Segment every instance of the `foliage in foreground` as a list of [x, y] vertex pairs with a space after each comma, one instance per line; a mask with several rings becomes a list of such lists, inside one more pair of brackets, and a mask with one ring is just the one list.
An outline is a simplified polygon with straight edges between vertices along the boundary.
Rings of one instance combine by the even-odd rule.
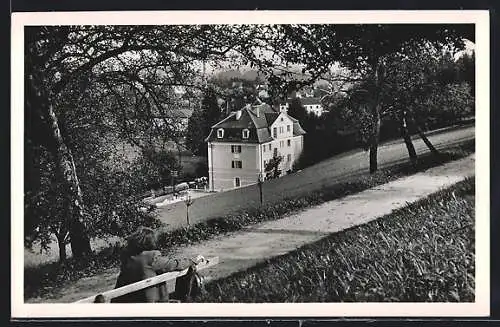
[[[381, 170], [374, 174], [360, 177], [292, 199], [287, 199], [275, 204], [270, 204], [263, 207], [246, 210], [225, 216], [198, 223], [189, 228], [162, 233], [159, 238], [160, 247], [166, 252], [174, 246], [194, 243], [210, 239], [216, 235], [239, 230], [248, 225], [278, 219], [288, 214], [354, 193], [379, 185], [416, 172], [406, 163]], [[119, 258], [120, 244], [114, 244], [80, 263], [70, 257], [65, 264], [53, 263], [46, 264], [36, 267], [29, 267], [24, 270], [25, 277], [24, 290], [25, 299], [46, 294], [67, 281], [75, 280], [94, 275], [105, 269], [119, 266]], [[464, 157], [474, 151], [474, 140], [450, 149], [439, 160], [429, 154], [422, 156], [416, 169], [421, 171], [444, 163]]]
[[312, 244], [304, 246], [295, 251], [226, 278], [206, 285], [207, 291], [198, 302], [365, 302], [426, 301], [443, 302], [474, 302], [475, 275], [474, 216], [474, 178], [469, 178], [449, 188], [409, 205], [375, 221], [338, 233]]

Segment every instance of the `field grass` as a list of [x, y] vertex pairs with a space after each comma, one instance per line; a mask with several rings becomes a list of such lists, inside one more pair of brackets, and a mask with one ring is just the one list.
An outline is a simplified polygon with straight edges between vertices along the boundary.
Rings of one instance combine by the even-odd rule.
[[469, 178], [445, 190], [440, 191], [377, 220], [330, 236], [315, 243], [304, 246], [291, 253], [271, 259], [267, 262], [206, 285], [206, 293], [196, 301], [201, 302], [409, 302], [474, 302], [475, 273], [474, 220], [474, 178]]
[[[350, 179], [349, 181], [322, 188], [303, 196], [289, 198], [277, 203], [247, 209], [198, 223], [190, 227], [166, 232], [160, 234], [159, 241], [162, 251], [168, 253], [172, 246], [190, 244], [210, 239], [217, 235], [239, 230], [246, 226], [261, 222], [278, 219], [284, 216], [313, 206], [392, 181], [399, 178], [454, 160], [460, 159], [474, 152], [474, 141], [470, 141], [449, 149], [438, 158], [428, 154], [420, 157], [418, 167], [412, 168], [407, 162], [383, 169], [374, 174]], [[94, 275], [106, 269], [119, 266], [119, 260], [120, 244], [103, 249], [103, 250], [82, 262], [77, 262], [71, 258], [63, 265], [56, 262], [49, 263], [34, 267], [25, 267], [24, 272], [25, 279], [24, 288], [24, 294], [25, 298], [40, 296], [51, 292], [52, 288], [59, 287], [67, 282]]]

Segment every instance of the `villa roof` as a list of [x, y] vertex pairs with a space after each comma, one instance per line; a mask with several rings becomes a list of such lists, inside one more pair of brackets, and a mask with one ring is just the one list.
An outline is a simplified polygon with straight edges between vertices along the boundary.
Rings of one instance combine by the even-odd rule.
[[[285, 113], [276, 112], [270, 105], [263, 103], [261, 104], [252, 106], [248, 105], [237, 112], [232, 112], [225, 118], [213, 126], [208, 136], [205, 141], [209, 142], [215, 140], [218, 142], [230, 142], [253, 143], [265, 143], [272, 140], [270, 127], [281, 114], [287, 115], [293, 122], [293, 136], [305, 134], [298, 121], [294, 118]], [[224, 129], [224, 136], [221, 138], [217, 138], [217, 130], [221, 128]], [[249, 137], [244, 139], [243, 134], [244, 129], [249, 129]]]

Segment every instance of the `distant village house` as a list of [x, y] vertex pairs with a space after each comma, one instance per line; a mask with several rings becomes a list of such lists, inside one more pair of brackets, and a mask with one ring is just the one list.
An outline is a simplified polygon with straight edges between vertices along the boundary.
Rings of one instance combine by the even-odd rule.
[[[305, 109], [307, 113], [312, 113], [318, 117], [320, 117], [323, 113], [324, 112], [324, 108], [320, 100], [320, 98], [314, 97], [299, 97], [295, 98], [298, 99], [301, 104]], [[279, 105], [280, 107], [280, 111], [287, 111], [293, 99], [289, 98], [286, 102]]]

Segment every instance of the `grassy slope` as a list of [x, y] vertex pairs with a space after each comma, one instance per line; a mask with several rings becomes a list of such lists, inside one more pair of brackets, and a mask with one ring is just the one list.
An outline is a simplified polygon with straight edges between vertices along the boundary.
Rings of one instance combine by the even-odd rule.
[[[284, 200], [276, 204], [268, 205], [238, 212], [199, 223], [187, 229], [179, 229], [160, 235], [159, 242], [163, 251], [167, 252], [173, 246], [203, 241], [224, 233], [236, 231], [246, 226], [265, 221], [278, 219], [291, 213], [373, 187], [441, 164], [449, 161], [458, 159], [474, 152], [474, 141], [469, 141], [459, 146], [453, 147], [443, 154], [443, 158], [437, 159], [429, 154], [420, 157], [417, 170], [412, 169], [407, 163], [396, 165], [387, 169], [383, 169], [372, 175], [366, 175], [325, 188], [320, 189], [305, 196], [296, 197]], [[46, 264], [36, 267], [28, 267], [24, 269], [25, 279], [24, 292], [25, 298], [40, 296], [51, 292], [52, 287], [59, 287], [68, 281], [72, 281], [97, 274], [105, 269], [117, 267], [118, 263], [120, 247], [108, 247], [87, 261], [83, 262], [77, 262], [71, 259], [64, 265], [53, 263]]]
[[[287, 198], [302, 196], [315, 191], [323, 187], [330, 187], [343, 182], [349, 181], [356, 177], [367, 175], [368, 171], [368, 153], [360, 150], [356, 150], [350, 153], [344, 153], [322, 161], [301, 171], [290, 174], [278, 179], [266, 181], [262, 186], [264, 204], [278, 203]], [[254, 184], [239, 188], [215, 193], [210, 196], [197, 198], [188, 210], [191, 223], [198, 223], [206, 220], [231, 214], [238, 210], [246, 210], [259, 206], [259, 190], [258, 185]], [[474, 126], [451, 131], [442, 132], [431, 136], [430, 140], [440, 151], [445, 151], [454, 145], [462, 143], [473, 138]], [[379, 169], [384, 169], [397, 163], [404, 163], [408, 162], [407, 150], [404, 144], [400, 141], [390, 145], [381, 145], [378, 152]], [[178, 202], [158, 210], [158, 219], [167, 225], [167, 229], [172, 230], [184, 227], [186, 223], [186, 208], [184, 202]], [[425, 156], [428, 150], [423, 141], [419, 140], [413, 143], [420, 158]]]
[[207, 293], [198, 301], [205, 302], [336, 302], [367, 301], [371, 302], [392, 301], [460, 301], [465, 302], [474, 301], [474, 179], [470, 178], [447, 189], [439, 192], [396, 211], [378, 220], [335, 234], [315, 243], [304, 246], [293, 252], [270, 260], [268, 262], [207, 285]]

